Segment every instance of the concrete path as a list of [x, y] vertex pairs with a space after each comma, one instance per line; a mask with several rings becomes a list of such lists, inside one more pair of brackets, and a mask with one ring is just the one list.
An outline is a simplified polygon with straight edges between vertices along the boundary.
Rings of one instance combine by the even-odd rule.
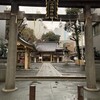
[[19, 69], [16, 71], [16, 75], [17, 79], [22, 79], [22, 77], [25, 81], [28, 77], [28, 79], [34, 77], [32, 78], [37, 77], [47, 77], [45, 76], [51, 77], [49, 76], [54, 77], [54, 76], [57, 77], [61, 77], [59, 78], [63, 77], [74, 78], [78, 78], [82, 79], [86, 77], [85, 75], [85, 71], [82, 71], [79, 66], [77, 66], [74, 64], [69, 64], [65, 65], [65, 63], [51, 63], [47, 62], [45, 63], [32, 63], [29, 70]]
[[56, 81], [40, 81], [40, 83], [34, 85], [36, 85], [36, 100], [77, 100], [77, 87], [73, 84], [75, 83], [71, 83], [71, 81], [69, 85], [67, 82], [63, 81], [62, 82], [60, 81], [54, 82]]
[[37, 72], [37, 76], [62, 76], [62, 74], [54, 68], [51, 64], [52, 63], [43, 63], [38, 73]]
[[[29, 100], [29, 88], [30, 84], [35, 85], [36, 87], [36, 100], [77, 100], [77, 86], [80, 85], [86, 86], [86, 80], [75, 80], [75, 79], [73, 80], [69, 79], [61, 81], [62, 80], [57, 81], [57, 80], [44, 81], [38, 80], [37, 79], [33, 81], [29, 81], [23, 80], [25, 81], [19, 80], [21, 81], [16, 81], [16, 87], [18, 87], [18, 90], [13, 92], [7, 93], [3, 93], [5, 92], [0, 91], [0, 100]], [[28, 76], [26, 77], [35, 76], [37, 73], [37, 76], [62, 76], [64, 72], [64, 76], [66, 73], [68, 78], [69, 77], [72, 76], [67, 74], [72, 74], [74, 72], [73, 76], [74, 75], [79, 76], [79, 74], [77, 74], [77, 72], [81, 74], [82, 73], [77, 66], [71, 65], [69, 65], [63, 66], [63, 62], [62, 64], [58, 63], [54, 64], [53, 62], [51, 66], [51, 63], [45, 63], [41, 64], [43, 63], [34, 64], [36, 63], [32, 64], [31, 69], [29, 70], [17, 70], [17, 72], [16, 76], [23, 76], [24, 77]], [[2, 84], [0, 81], [0, 90], [2, 90], [2, 89], [5, 85], [4, 81]], [[100, 82], [96, 85], [99, 87], [100, 87]], [[87, 100], [86, 98], [83, 100]], [[100, 100], [100, 99], [96, 99], [96, 100]], [[99, 95], [100, 97], [100, 94]]]
[[[18, 87], [18, 90], [13, 92], [7, 93], [2, 92], [1, 89], [4, 87], [5, 83], [0, 83], [0, 100], [29, 100], [29, 87], [32, 82], [36, 87], [36, 100], [77, 100], [77, 85], [83, 85], [86, 83], [83, 81], [73, 81], [75, 80], [70, 81], [66, 80], [68, 81], [32, 81], [34, 82], [30, 81], [16, 81], [16, 87]], [[100, 100], [99, 98], [98, 100]]]

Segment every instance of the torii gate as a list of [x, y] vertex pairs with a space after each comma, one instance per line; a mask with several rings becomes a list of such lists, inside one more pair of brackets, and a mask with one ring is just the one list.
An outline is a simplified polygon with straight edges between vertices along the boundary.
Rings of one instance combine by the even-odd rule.
[[[13, 91], [17, 89], [15, 85], [15, 79], [16, 63], [16, 56], [17, 44], [16, 46], [17, 40], [17, 21], [18, 17], [19, 5], [26, 6], [26, 5], [29, 6], [45, 6], [45, 0], [36, 0], [38, 1], [32, 0], [20, 0], [22, 1], [18, 0], [2, 0], [4, 1], [0, 1], [0, 4], [3, 5], [11, 5], [10, 23], [9, 42], [8, 45], [8, 49], [7, 66], [6, 76], [5, 89], [4, 87], [3, 91]], [[100, 0], [60, 0], [59, 5], [59, 7], [75, 7], [84, 8], [84, 13], [85, 29], [85, 38], [86, 54], [86, 67], [87, 83], [87, 89], [92, 90], [97, 90], [96, 82], [95, 69], [94, 59], [93, 42], [92, 25], [92, 21], [91, 8], [95, 8], [98, 7], [99, 9], [100, 5]], [[92, 20], [97, 20], [95, 19], [94, 19]]]

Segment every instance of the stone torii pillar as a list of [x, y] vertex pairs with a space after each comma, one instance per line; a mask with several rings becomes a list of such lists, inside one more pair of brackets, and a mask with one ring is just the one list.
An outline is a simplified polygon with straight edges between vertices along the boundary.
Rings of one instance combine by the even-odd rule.
[[14, 91], [18, 88], [15, 87], [15, 81], [16, 69], [16, 65], [17, 51], [17, 17], [18, 9], [19, 9], [17, 4], [16, 4], [13, 2], [12, 1], [11, 8], [10, 23], [9, 28], [10, 26], [9, 30], [9, 34], [8, 49], [7, 64], [6, 75], [5, 86], [2, 90], [6, 92]]
[[97, 89], [96, 85], [96, 81], [95, 68], [94, 56], [93, 41], [93, 37], [92, 24], [92, 20], [91, 9], [89, 5], [86, 5], [84, 9], [84, 13], [85, 23], [85, 53], [86, 57], [85, 55], [86, 65], [86, 69], [87, 83], [87, 87], [85, 88], [90, 89], [95, 89], [93, 90]]

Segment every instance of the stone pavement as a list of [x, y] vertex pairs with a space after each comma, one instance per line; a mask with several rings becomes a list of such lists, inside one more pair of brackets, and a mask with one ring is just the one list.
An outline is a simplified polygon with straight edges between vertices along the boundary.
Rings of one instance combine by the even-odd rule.
[[20, 77], [21, 76], [25, 76], [29, 77], [36, 76], [36, 75], [40, 69], [42, 65], [42, 63], [31, 63], [30, 67], [31, 68], [27, 70], [21, 69], [17, 69], [16, 74], [16, 76]]
[[[86, 84], [84, 80], [67, 80], [65, 81], [32, 81], [34, 82], [30, 81], [16, 81], [16, 85], [18, 88], [18, 90], [13, 92], [7, 93], [3, 93], [5, 92], [0, 91], [0, 100], [29, 100], [29, 87], [31, 83], [36, 86], [36, 100], [77, 100], [77, 86], [80, 85], [84, 85], [85, 87], [85, 83]], [[0, 90], [4, 87], [4, 83], [0, 83]], [[98, 84], [100, 88], [100, 83], [98, 83]], [[96, 100], [100, 100], [100, 99], [94, 99]], [[83, 99], [86, 100], [88, 99]]]
[[66, 64], [62, 63], [52, 63], [52, 64], [63, 76], [70, 77], [86, 77], [85, 74], [85, 70], [81, 69], [82, 66], [79, 66], [75, 65], [75, 63], [70, 62]]
[[[77, 87], [78, 85], [82, 85], [85, 86], [86, 84], [85, 80], [77, 80], [73, 79], [75, 80], [67, 79], [69, 80], [60, 81], [62, 80], [56, 81], [57, 80], [45, 81], [36, 80], [32, 81], [20, 81], [22, 80], [18, 81], [16, 79], [16, 87], [18, 87], [18, 90], [13, 92], [7, 93], [3, 93], [5, 92], [0, 91], [0, 100], [29, 100], [29, 88], [30, 84], [35, 85], [36, 87], [36, 100], [77, 100]], [[48, 65], [51, 66], [50, 69], [52, 70], [54, 68], [51, 68], [53, 65], [62, 75], [66, 75], [66, 73], [72, 74], [78, 76], [77, 72], [78, 73], [83, 73], [84, 76], [84, 71], [81, 71], [79, 67], [80, 66], [76, 66], [73, 64], [65, 66], [62, 65], [65, 63], [52, 63], [52, 64]], [[32, 64], [31, 69], [26, 71], [24, 70], [17, 70], [16, 76], [28, 76], [28, 77], [32, 76], [36, 76], [37, 74], [39, 75], [38, 71], [41, 69], [43, 69], [42, 71], [44, 70], [45, 72], [45, 68], [42, 68], [42, 63], [38, 63], [36, 64]], [[0, 90], [4, 87], [4, 83], [0, 83]], [[98, 83], [99, 88], [100, 87], [100, 83]], [[100, 99], [96, 99], [96, 100], [100, 100]], [[47, 67], [48, 64], [46, 64]], [[68, 75], [69, 77], [71, 76], [69, 75]], [[51, 71], [49, 72], [51, 73]], [[86, 98], [85, 100], [87, 100]]]
[[53, 67], [51, 63], [43, 63], [39, 71], [36, 76], [59, 76], [59, 77], [63, 75]]
[[[77, 85], [82, 85], [86, 83], [83, 81], [34, 81], [33, 83], [36, 87], [36, 100], [77, 100]], [[0, 91], [0, 100], [29, 100], [29, 87], [32, 81], [16, 81], [16, 85], [18, 88], [18, 90], [13, 92], [7, 93], [3, 93], [5, 92]], [[0, 90], [1, 90], [3, 86], [4, 88], [4, 83], [0, 83]]]
[[37, 92], [36, 96], [36, 100], [77, 100], [77, 85], [82, 85], [86, 83], [84, 82], [70, 81], [40, 81], [37, 83], [33, 83], [36, 87], [36, 94]]
[[29, 100], [29, 86], [32, 81], [16, 81], [16, 87], [18, 87], [18, 90], [17, 90], [13, 92], [5, 93], [1, 91], [4, 86], [4, 83], [0, 83], [0, 100]]
[[[65, 65], [64, 63], [50, 63], [51, 65], [49, 66], [53, 66], [53, 70], [55, 70], [55, 69], [60, 72], [60, 75], [68, 77], [85, 77], [85, 71], [82, 71], [79, 66], [77, 66], [73, 63]], [[39, 69], [40, 71], [43, 63], [32, 63], [31, 66], [32, 67], [28, 70], [17, 70], [16, 75], [18, 77], [31, 77], [36, 76], [39, 71]], [[41, 69], [47, 70], [46, 69], [45, 65], [44, 68]]]

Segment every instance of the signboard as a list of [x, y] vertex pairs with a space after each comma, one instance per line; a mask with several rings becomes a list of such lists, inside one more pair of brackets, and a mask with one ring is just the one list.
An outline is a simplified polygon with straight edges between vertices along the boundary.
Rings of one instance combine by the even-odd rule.
[[60, 0], [46, 0], [46, 18], [55, 19], [59, 18], [58, 17], [57, 10], [58, 12], [58, 1]]

